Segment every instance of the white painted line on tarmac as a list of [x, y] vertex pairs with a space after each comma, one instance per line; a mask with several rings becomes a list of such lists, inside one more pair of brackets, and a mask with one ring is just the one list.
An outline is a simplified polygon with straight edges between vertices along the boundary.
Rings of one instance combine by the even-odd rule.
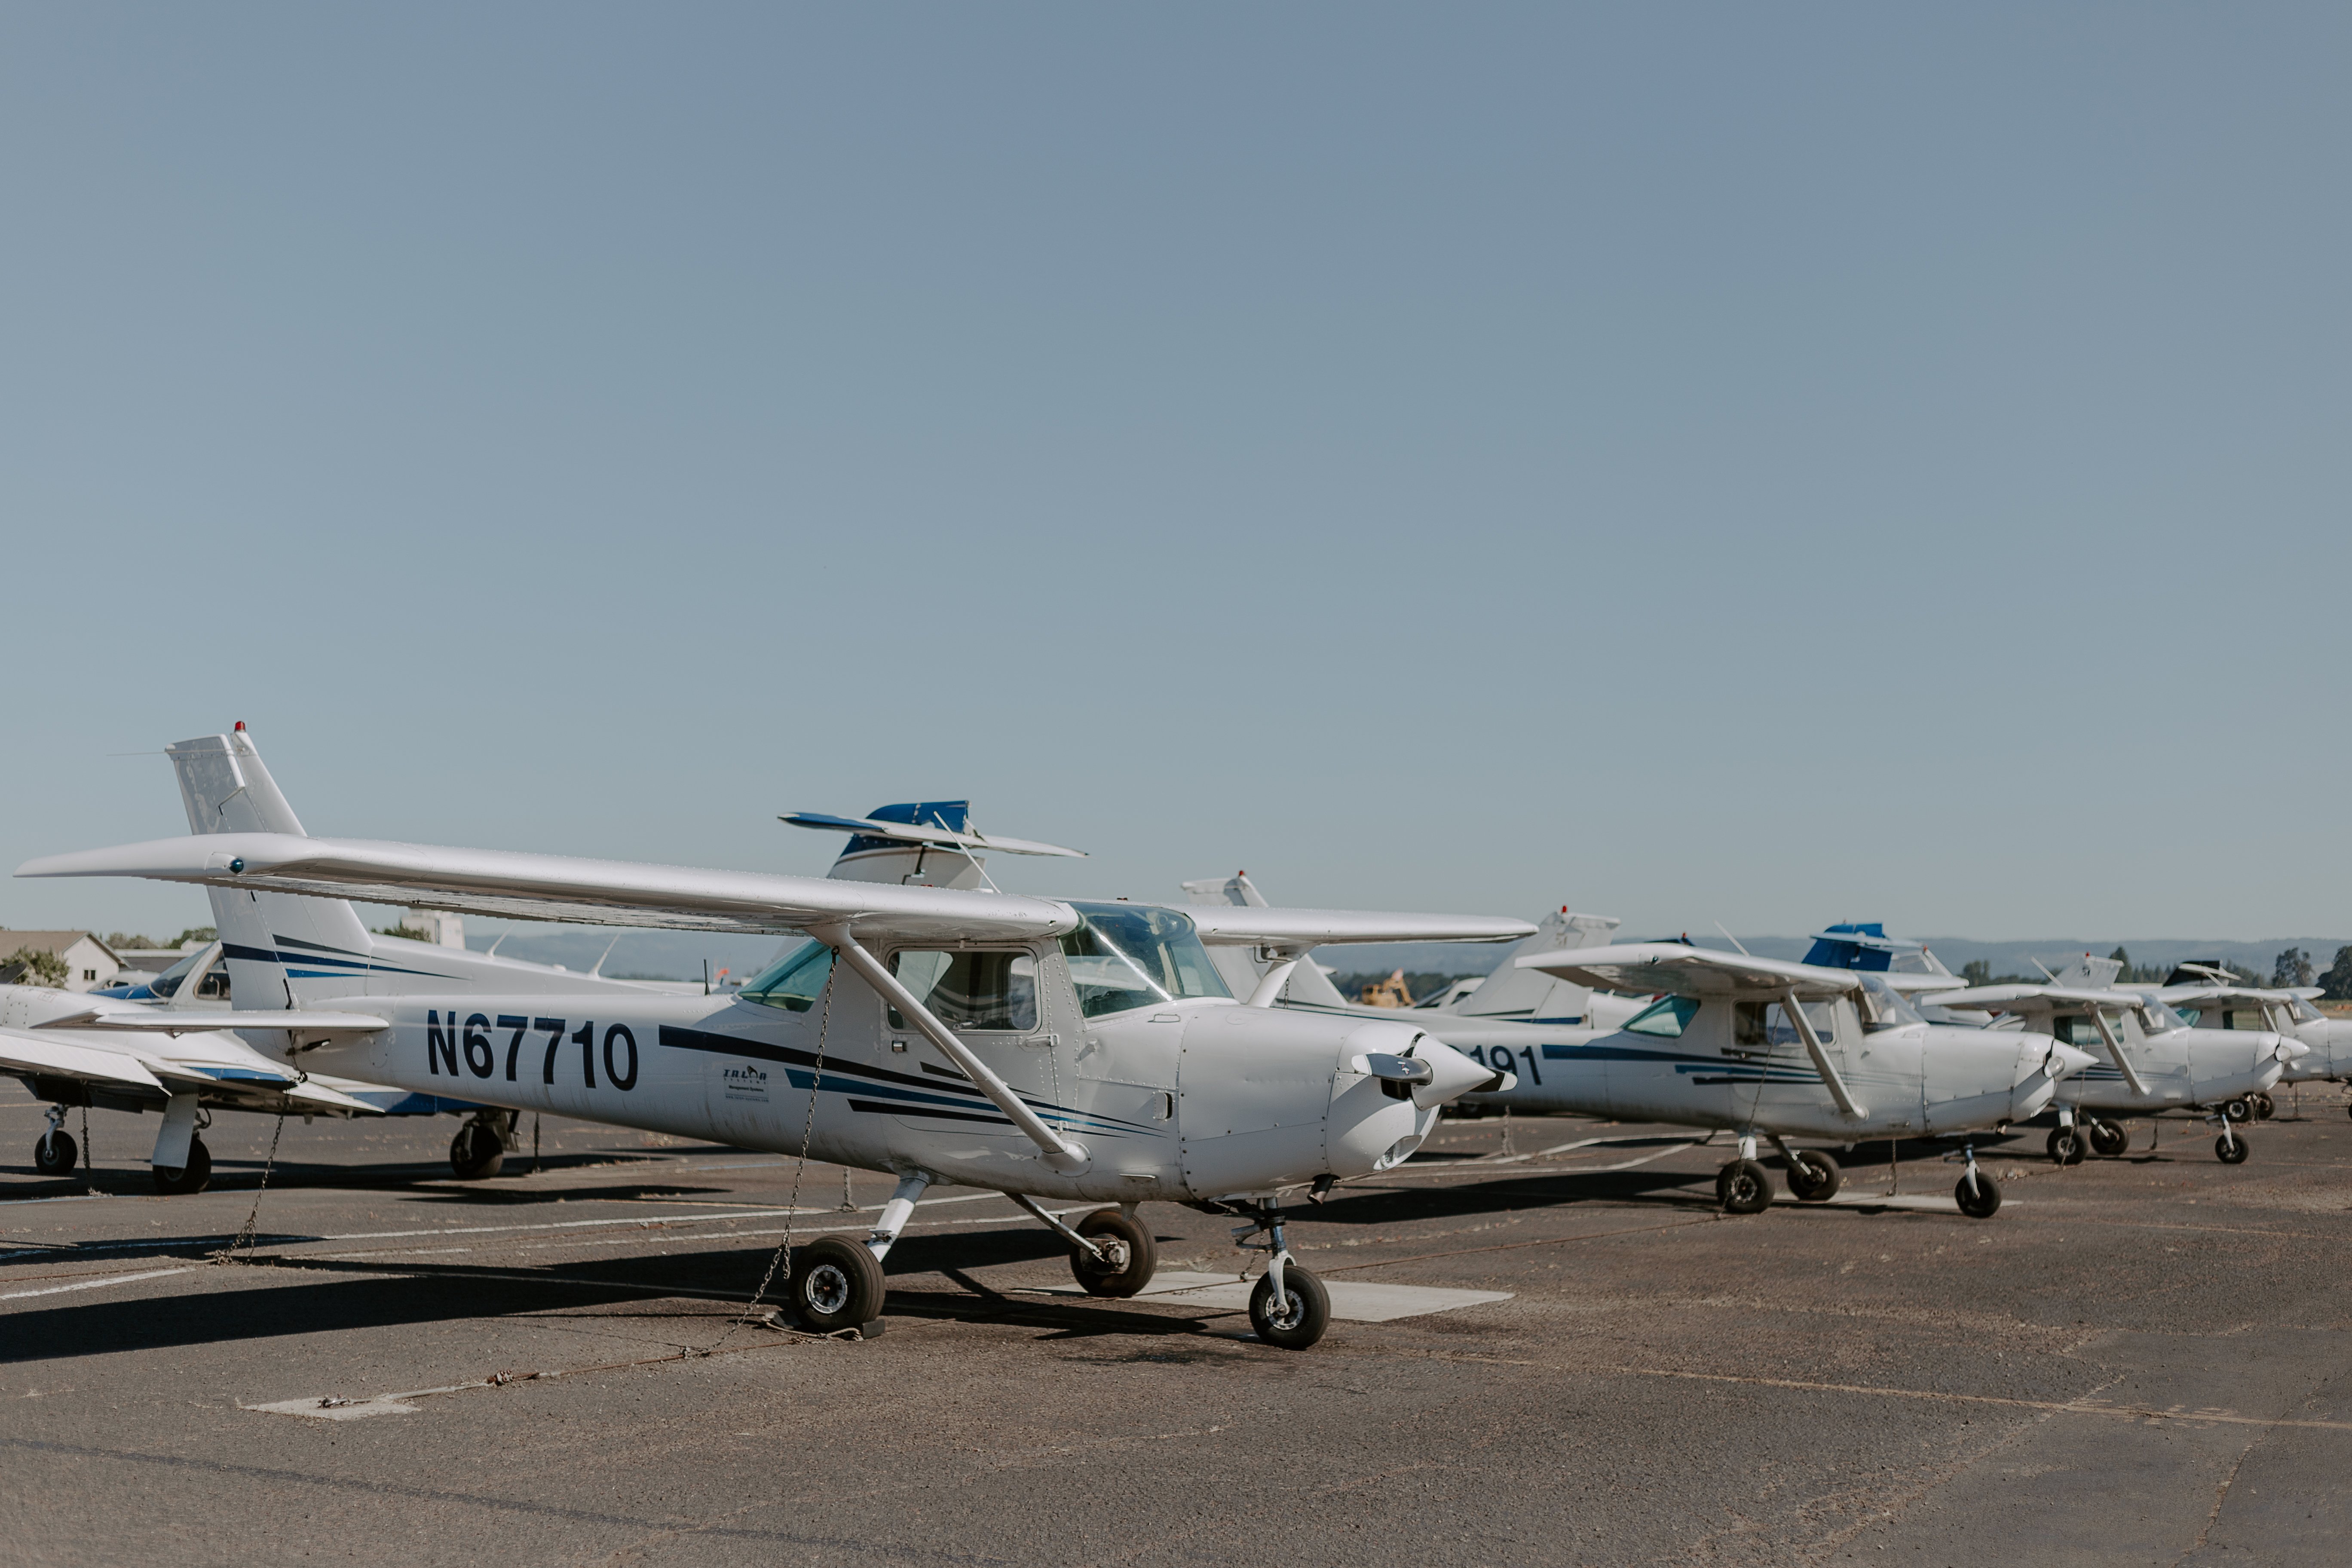
[[[1514, 1293], [1325, 1279], [1332, 1317], [1349, 1321], [1381, 1322], [1510, 1300]], [[1229, 1276], [1169, 1270], [1160, 1274], [1133, 1299], [1236, 1310], [1247, 1310], [1255, 1279], [1237, 1280]], [[1019, 1287], [1019, 1292], [1059, 1296], [1087, 1296], [1079, 1286]]]
[[0, 1301], [38, 1297], [150, 1279], [191, 1272], [190, 1267], [126, 1274], [114, 1274], [58, 1286], [0, 1294]]
[[16, 1206], [24, 1205], [79, 1201], [90, 1201], [107, 1198], [113, 1194], [98, 1192], [86, 1192], [86, 1193], [30, 1199], [0, 1200], [0, 1206]]

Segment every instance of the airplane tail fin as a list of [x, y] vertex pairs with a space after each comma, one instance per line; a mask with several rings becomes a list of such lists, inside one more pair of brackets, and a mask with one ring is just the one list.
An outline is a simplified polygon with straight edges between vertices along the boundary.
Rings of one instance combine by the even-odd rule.
[[1517, 968], [1514, 962], [1522, 955], [1606, 944], [1621, 922], [1617, 918], [1577, 913], [1563, 906], [1539, 922], [1538, 931], [1507, 953], [1489, 977], [1456, 1005], [1454, 1010], [1467, 1016], [1500, 1016], [1541, 1021], [1584, 1021], [1590, 1014], [1590, 989], [1532, 969]]
[[[324, 998], [364, 994], [372, 941], [353, 906], [341, 900], [215, 888], [208, 890], [235, 998], [247, 1008], [304, 1005]], [[262, 832], [308, 836], [264, 763], [250, 733], [239, 723], [231, 733], [199, 737], [168, 745], [192, 833]], [[312, 959], [296, 968], [282, 961], [289, 950]]]
[[2112, 984], [2122, 970], [2122, 963], [2114, 958], [2100, 958], [2085, 952], [2065, 969], [2053, 976], [2053, 984], [2090, 989], [2105, 989]]

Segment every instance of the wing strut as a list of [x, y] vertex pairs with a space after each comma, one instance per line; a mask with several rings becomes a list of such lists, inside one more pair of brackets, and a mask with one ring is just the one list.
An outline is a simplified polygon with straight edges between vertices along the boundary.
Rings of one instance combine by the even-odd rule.
[[2145, 1097], [2148, 1091], [2123, 1050], [2102, 1009], [2095, 1005], [2090, 1008], [2091, 1016], [2107, 1051], [2135, 1096]]
[[1046, 1164], [1066, 1175], [1085, 1171], [1091, 1158], [1084, 1147], [1050, 1129], [1011, 1089], [914, 996], [883, 963], [856, 942], [845, 923], [807, 928], [816, 939], [834, 947], [857, 973], [937, 1047], [1000, 1110], [1042, 1150]]
[[1857, 1119], [1868, 1116], [1866, 1109], [1855, 1101], [1832, 1062], [1798, 1000], [1794, 988], [1790, 987], [1783, 992], [1783, 1005], [1798, 1030], [1811, 1060], [1842, 1113]]

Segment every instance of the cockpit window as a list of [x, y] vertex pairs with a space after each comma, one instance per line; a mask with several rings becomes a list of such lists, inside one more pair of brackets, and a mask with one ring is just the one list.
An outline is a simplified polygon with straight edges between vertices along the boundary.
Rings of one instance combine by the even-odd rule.
[[2160, 1000], [2150, 996], [2139, 1008], [2143, 1030], [2147, 1035], [2155, 1036], [2190, 1026], [2189, 1021]]
[[1623, 1028], [1627, 1032], [1664, 1038], [1678, 1038], [1699, 1009], [1697, 999], [1669, 995], [1660, 998], [1624, 1025]]
[[2294, 1021], [2306, 1023], [2323, 1020], [2324, 1016], [2306, 1000], [2299, 997], [2292, 1000], [2289, 1005], [2289, 1012]]
[[825, 944], [811, 939], [749, 982], [739, 994], [742, 1000], [796, 1012], [807, 1012], [822, 992], [833, 964], [834, 951]]
[[1863, 983], [1860, 1008], [1865, 1033], [1925, 1022], [1925, 1017], [1900, 994], [1883, 980], [1865, 973]]
[[[147, 983], [152, 994], [161, 999], [174, 996], [189, 973], [204, 954], [200, 952], [181, 960]], [[200, 984], [196, 994], [203, 998], [228, 999], [230, 995], [230, 978], [226, 964], [217, 963], [206, 973]]]
[[1059, 939], [1084, 1016], [1092, 1016], [1120, 1012], [1182, 997], [1230, 997], [1231, 994], [1211, 962], [1190, 919], [1177, 911], [1152, 906], [1115, 903], [1076, 903], [1072, 906], [1081, 916], [1082, 925]]

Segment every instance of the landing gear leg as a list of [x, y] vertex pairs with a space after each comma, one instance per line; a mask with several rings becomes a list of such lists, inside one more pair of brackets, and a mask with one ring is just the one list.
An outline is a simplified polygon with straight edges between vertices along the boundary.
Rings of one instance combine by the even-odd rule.
[[[1284, 1233], [1284, 1221], [1278, 1202], [1271, 1199], [1258, 1206], [1253, 1222], [1234, 1231], [1237, 1246], [1269, 1252], [1268, 1268], [1252, 1292], [1248, 1309], [1253, 1326], [1260, 1341], [1284, 1349], [1305, 1350], [1318, 1342], [1328, 1328], [1329, 1310], [1328, 1293], [1318, 1279], [1289, 1258]], [[1263, 1230], [1269, 1238], [1265, 1244], [1246, 1239]]]
[[47, 1110], [48, 1130], [37, 1141], [35, 1150], [35, 1166], [44, 1175], [61, 1176], [70, 1174], [77, 1163], [79, 1152], [75, 1140], [63, 1130], [67, 1108], [62, 1104], [54, 1104]]
[[933, 1179], [928, 1173], [919, 1172], [902, 1177], [884, 1207], [866, 1244], [877, 1261], [885, 1258], [908, 1221], [918, 1202]]

